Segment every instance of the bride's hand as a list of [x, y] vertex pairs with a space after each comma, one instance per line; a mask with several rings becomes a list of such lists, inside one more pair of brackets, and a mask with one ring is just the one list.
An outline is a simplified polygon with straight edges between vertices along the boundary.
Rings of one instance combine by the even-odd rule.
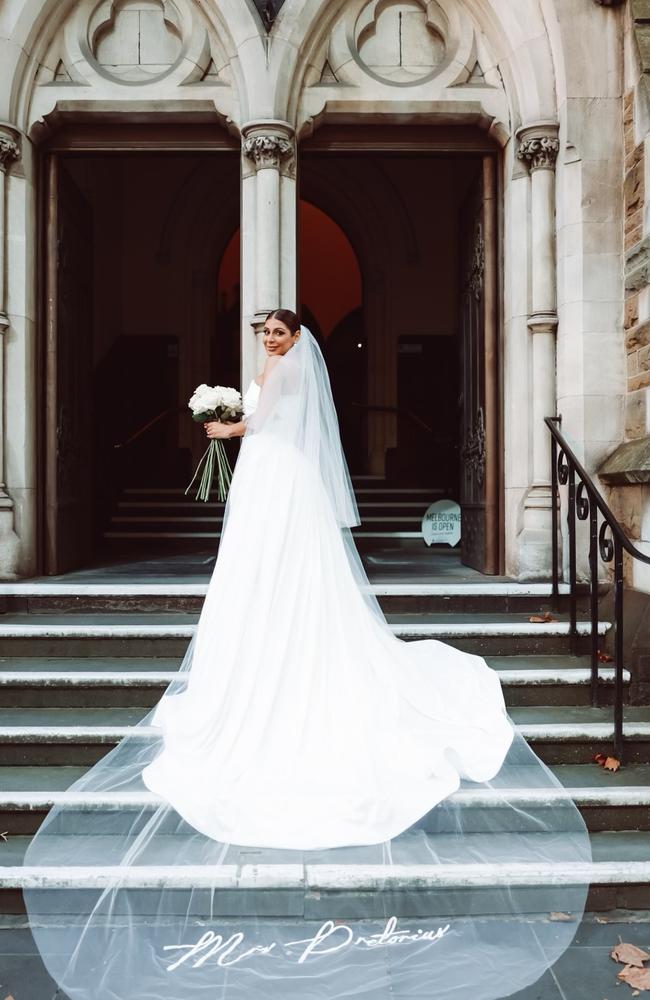
[[212, 439], [221, 439], [230, 437], [230, 426], [226, 423], [218, 421], [211, 421], [204, 424], [207, 436]]

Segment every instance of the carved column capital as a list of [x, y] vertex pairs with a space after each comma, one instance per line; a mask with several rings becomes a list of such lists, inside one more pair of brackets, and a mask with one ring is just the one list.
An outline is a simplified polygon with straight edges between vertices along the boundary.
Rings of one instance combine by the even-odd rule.
[[295, 175], [295, 142], [292, 129], [287, 123], [273, 122], [269, 121], [250, 124], [244, 127], [242, 149], [244, 156], [253, 163], [255, 170], [269, 168]]
[[293, 144], [283, 137], [271, 134], [252, 136], [246, 139], [243, 146], [245, 155], [254, 162], [257, 169], [271, 167], [279, 170], [281, 164], [293, 153]]
[[19, 133], [17, 130], [8, 124], [0, 123], [0, 170], [6, 172], [14, 161], [20, 158]]
[[517, 152], [517, 157], [528, 165], [531, 172], [538, 169], [547, 169], [554, 170], [560, 146], [557, 134], [559, 126], [554, 123], [540, 123], [535, 125], [525, 126], [517, 130], [516, 136], [519, 141]]

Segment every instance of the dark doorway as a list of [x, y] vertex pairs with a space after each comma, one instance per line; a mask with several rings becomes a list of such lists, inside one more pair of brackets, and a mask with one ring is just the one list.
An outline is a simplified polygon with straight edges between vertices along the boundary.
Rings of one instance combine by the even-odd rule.
[[[501, 464], [498, 431], [498, 336], [496, 151], [485, 133], [470, 129], [342, 125], [321, 127], [301, 145], [300, 196], [322, 211], [344, 232], [359, 265], [362, 301], [348, 321], [347, 344], [362, 344], [356, 357], [351, 349], [330, 352], [330, 373], [340, 413], [356, 404], [359, 423], [345, 448], [357, 474], [365, 474], [396, 488], [423, 487], [461, 504], [463, 524], [463, 561], [486, 573], [499, 572], [498, 529]], [[313, 286], [320, 268], [301, 247], [300, 271], [303, 286]], [[366, 398], [360, 401], [354, 388], [363, 384]], [[308, 306], [317, 313], [317, 297], [312, 296]], [[328, 285], [324, 283], [320, 297], [327, 302]], [[484, 180], [488, 170], [492, 179], [488, 193]]]
[[301, 200], [299, 208], [299, 239], [300, 243], [299, 292], [302, 318], [319, 342], [328, 366], [344, 450], [352, 475], [365, 472], [365, 455], [367, 450], [365, 408], [367, 401], [367, 354], [363, 322], [361, 273], [355, 252], [345, 232], [330, 216], [308, 201]]
[[45, 407], [46, 452], [44, 570], [56, 574], [91, 563], [115, 546], [106, 529], [125, 488], [164, 490], [187, 485], [204, 444], [201, 428], [192, 421], [186, 404], [196, 385], [203, 382], [239, 385], [239, 155], [229, 148], [205, 153], [157, 152], [51, 152], [48, 157], [46, 296]]

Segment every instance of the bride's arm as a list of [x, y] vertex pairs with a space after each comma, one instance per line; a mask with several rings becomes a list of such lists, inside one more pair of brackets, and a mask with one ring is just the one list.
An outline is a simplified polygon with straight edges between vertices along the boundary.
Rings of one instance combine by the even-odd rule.
[[211, 421], [204, 424], [208, 438], [217, 439], [229, 438], [244, 435], [246, 428], [246, 424], [245, 419], [237, 422], [228, 423], [216, 421]]

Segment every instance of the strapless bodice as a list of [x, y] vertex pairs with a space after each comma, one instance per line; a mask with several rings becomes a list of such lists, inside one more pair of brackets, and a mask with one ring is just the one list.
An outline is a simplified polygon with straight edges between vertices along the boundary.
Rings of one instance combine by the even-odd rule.
[[242, 398], [243, 408], [245, 417], [250, 416], [256, 409], [259, 397], [261, 386], [253, 379], [250, 383], [248, 388]]
[[[297, 393], [285, 392], [274, 401], [272, 411], [265, 422], [265, 429], [272, 430], [277, 430], [279, 424], [279, 432], [288, 437], [293, 436], [297, 416], [300, 410], [301, 400]], [[261, 390], [261, 386], [253, 379], [242, 398], [242, 403], [244, 410], [244, 418], [251, 416], [257, 409]]]

